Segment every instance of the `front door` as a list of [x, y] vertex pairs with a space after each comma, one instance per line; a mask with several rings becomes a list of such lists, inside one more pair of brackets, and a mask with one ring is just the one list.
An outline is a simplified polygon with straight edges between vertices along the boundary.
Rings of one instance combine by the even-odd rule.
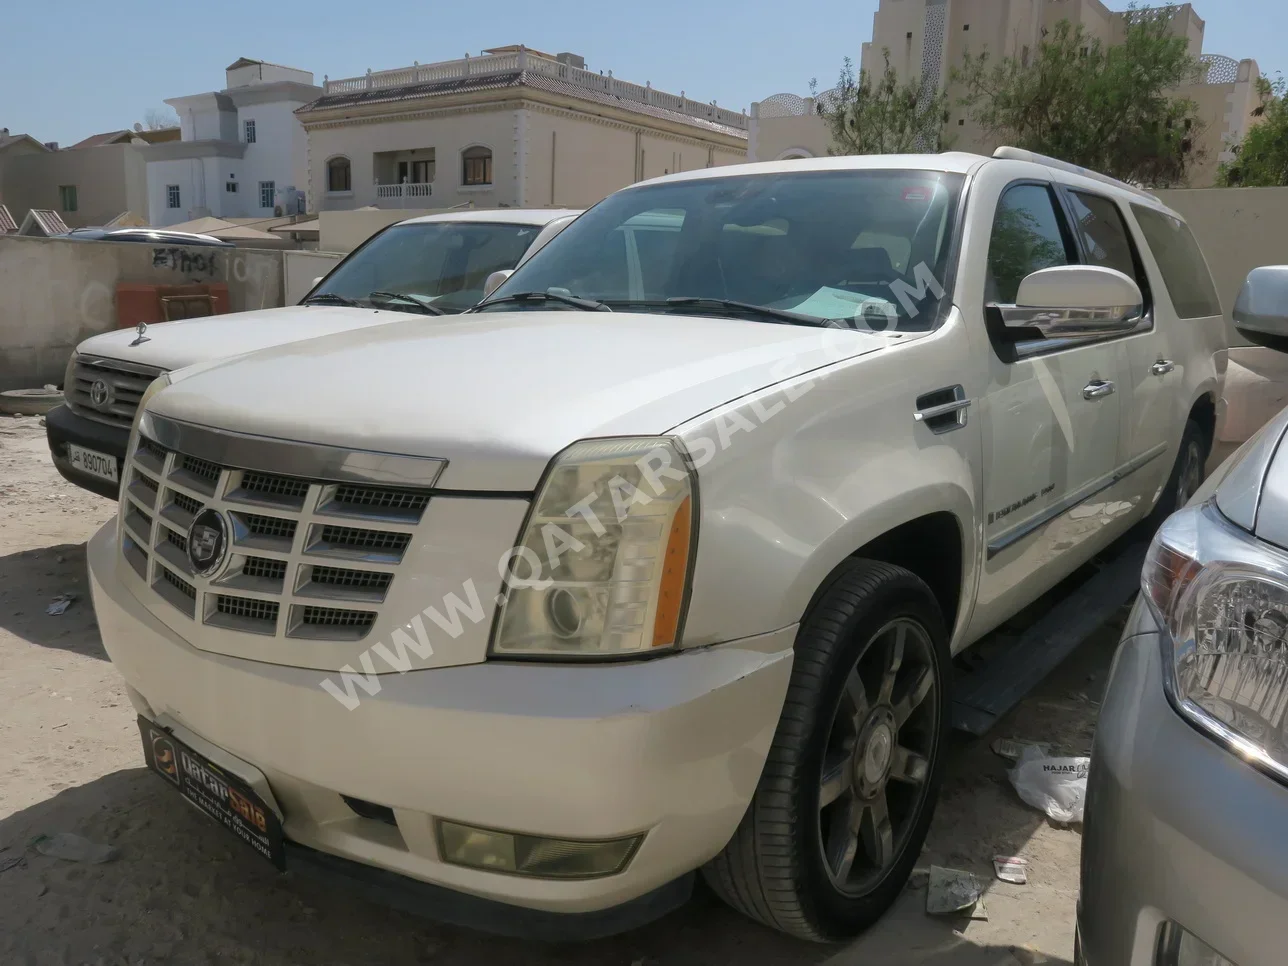
[[[1096, 551], [1110, 519], [1094, 499], [1112, 480], [1120, 458], [1121, 383], [1126, 370], [1122, 340], [1075, 344], [1010, 341], [991, 332], [986, 356], [990, 372], [980, 402], [983, 438], [982, 494], [985, 549], [970, 636], [981, 635], [1037, 597]], [[1022, 278], [1039, 269], [1078, 262], [1077, 246], [1052, 183], [1025, 181], [1001, 186], [996, 201], [984, 273], [984, 303], [1013, 304]]]

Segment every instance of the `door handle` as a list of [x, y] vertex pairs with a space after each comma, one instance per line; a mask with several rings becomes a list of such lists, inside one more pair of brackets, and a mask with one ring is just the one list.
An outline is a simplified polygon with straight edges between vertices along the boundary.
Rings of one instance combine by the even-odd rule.
[[1151, 373], [1157, 376], [1162, 376], [1175, 370], [1175, 364], [1171, 360], [1159, 359], [1156, 363], [1151, 366]]
[[1113, 382], [1098, 380], [1092, 382], [1085, 386], [1082, 393], [1084, 398], [1090, 400], [1106, 397], [1114, 393], [1116, 388]]

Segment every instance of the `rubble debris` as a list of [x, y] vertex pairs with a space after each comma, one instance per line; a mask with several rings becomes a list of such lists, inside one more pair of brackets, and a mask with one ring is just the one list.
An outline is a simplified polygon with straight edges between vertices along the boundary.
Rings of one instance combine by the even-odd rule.
[[[929, 915], [950, 915], [968, 911], [976, 918], [975, 907], [982, 904], [983, 887], [975, 873], [931, 865], [928, 877], [926, 910]], [[986, 912], [977, 918], [988, 918]]]
[[993, 860], [995, 874], [999, 880], [1015, 884], [1026, 884], [1028, 861], [1022, 858], [1011, 856], [995, 856]]
[[66, 612], [66, 611], [77, 598], [77, 595], [73, 593], [67, 593], [56, 596], [46, 609], [47, 614], [53, 616], [59, 616]]

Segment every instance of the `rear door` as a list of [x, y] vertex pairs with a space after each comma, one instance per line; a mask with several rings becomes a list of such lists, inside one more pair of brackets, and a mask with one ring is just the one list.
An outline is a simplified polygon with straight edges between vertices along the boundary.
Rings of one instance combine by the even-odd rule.
[[1175, 401], [1182, 395], [1180, 349], [1174, 341], [1179, 335], [1164, 302], [1161, 311], [1142, 256], [1141, 247], [1134, 237], [1121, 205], [1109, 196], [1084, 187], [1066, 187], [1063, 192], [1085, 263], [1117, 270], [1135, 279], [1143, 295], [1143, 320], [1138, 330], [1122, 339], [1127, 361], [1120, 386], [1124, 459], [1118, 472], [1125, 477], [1121, 495], [1133, 503], [1141, 516], [1147, 511], [1171, 469], [1168, 444], [1179, 440], [1184, 414]]

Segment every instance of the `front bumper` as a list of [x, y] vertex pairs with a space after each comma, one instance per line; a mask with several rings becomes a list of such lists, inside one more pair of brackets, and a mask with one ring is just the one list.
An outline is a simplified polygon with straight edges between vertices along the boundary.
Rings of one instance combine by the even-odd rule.
[[1114, 664], [1097, 728], [1086, 797], [1078, 926], [1081, 949], [1087, 966], [1155, 966], [1163, 926], [1173, 921], [1239, 966], [1267, 966], [1284, 962], [1283, 923], [1288, 920], [1288, 839], [1282, 833], [1288, 817], [1288, 790], [1256, 770], [1178, 715], [1164, 695], [1159, 631], [1147, 607], [1138, 598]]
[[[150, 718], [167, 716], [206, 741], [261, 770], [284, 814], [284, 835], [302, 846], [463, 893], [530, 909], [576, 914], [611, 909], [661, 889], [713, 857], [730, 840], [757, 786], [787, 689], [796, 628], [640, 663], [585, 666], [485, 663], [381, 676], [379, 690], [350, 711], [319, 687], [325, 672], [263, 663], [196, 650], [153, 616], [118, 580], [119, 543], [114, 520], [91, 539], [88, 554], [94, 606], [106, 649], [124, 678], [138, 711]], [[647, 834], [623, 873], [576, 881], [529, 878], [445, 864], [438, 855], [436, 818], [557, 838], [602, 839]], [[340, 795], [390, 807], [398, 826], [355, 815]]]
[[53, 463], [63, 477], [74, 484], [97, 494], [113, 499], [118, 499], [118, 485], [74, 468], [68, 460], [67, 447], [68, 442], [114, 457], [117, 464], [118, 479], [122, 478], [130, 433], [128, 429], [104, 424], [81, 415], [65, 404], [52, 409], [46, 416], [46, 433]]

